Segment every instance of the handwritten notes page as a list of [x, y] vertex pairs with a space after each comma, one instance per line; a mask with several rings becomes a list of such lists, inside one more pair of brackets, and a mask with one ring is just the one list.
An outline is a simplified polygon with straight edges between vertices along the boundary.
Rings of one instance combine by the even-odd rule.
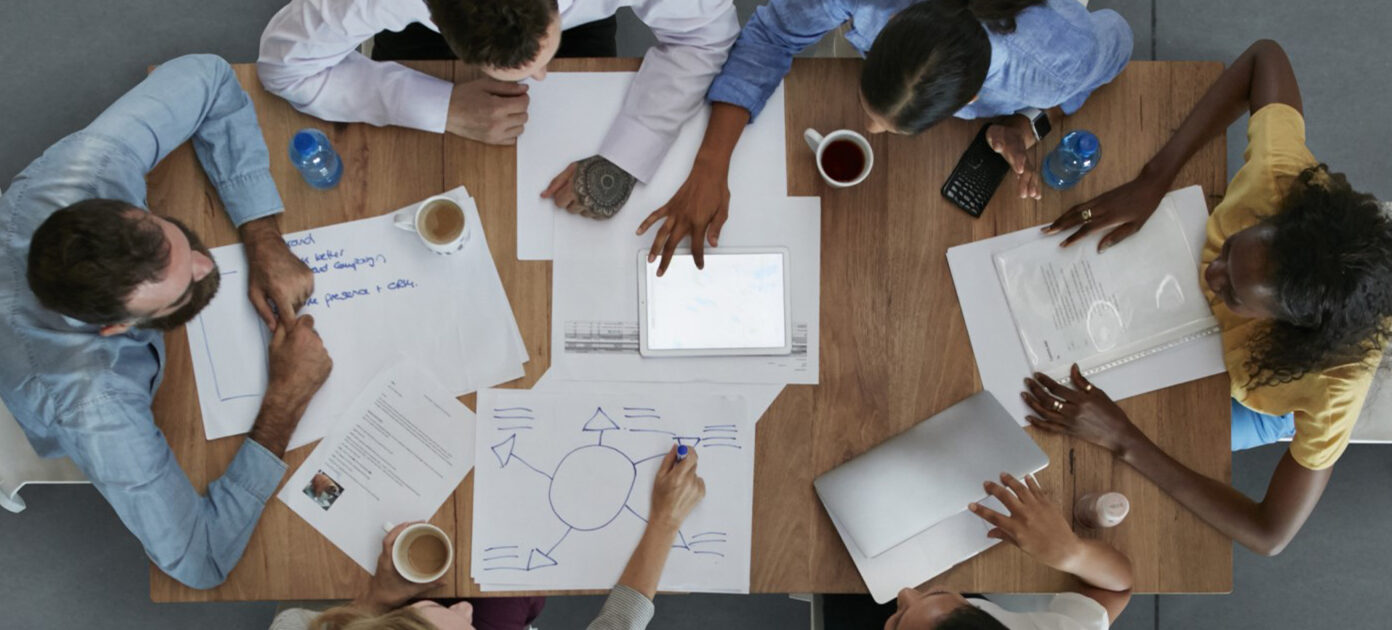
[[[572, 162], [596, 155], [614, 117], [619, 113], [635, 73], [629, 72], [549, 73], [544, 81], [530, 83], [527, 132], [517, 139], [517, 239], [519, 260], [551, 260], [553, 256], [553, 223], [558, 229], [594, 220], [560, 211], [551, 200], [539, 196], [553, 178]], [[786, 195], [784, 92], [781, 84], [767, 101], [765, 112], [745, 129], [731, 159], [729, 187], [732, 197]], [[638, 183], [620, 214], [642, 218], [668, 201], [688, 176], [709, 119], [709, 105], [705, 105], [685, 123], [656, 173], [647, 183]], [[575, 124], [580, 119], [595, 124]]]
[[386, 524], [429, 519], [463, 480], [474, 463], [475, 416], [432, 376], [415, 364], [403, 362], [380, 372], [363, 389], [331, 434], [323, 440], [279, 492], [278, 498], [367, 571], [374, 573]]
[[[300, 313], [314, 315], [316, 328], [334, 362], [333, 372], [307, 408], [289, 445], [293, 449], [325, 436], [361, 390], [383, 366], [404, 358], [418, 363], [439, 377], [451, 394], [460, 395], [521, 377], [528, 356], [492, 259], [474, 202], [462, 187], [449, 192], [466, 210], [473, 232], [463, 250], [451, 255], [438, 255], [425, 248], [416, 234], [393, 227], [390, 214], [287, 235], [284, 240], [315, 273], [315, 292]], [[251, 428], [267, 385], [267, 351], [270, 334], [247, 300], [247, 265], [241, 244], [211, 250], [222, 275], [222, 287], [211, 304], [186, 326], [207, 439], [243, 433]]]
[[676, 397], [634, 394], [559, 393], [494, 389], [479, 393], [471, 575], [484, 590], [607, 589], [614, 585], [644, 529], [651, 510], [651, 488], [659, 465], [672, 444], [686, 444], [699, 454], [698, 474], [706, 481], [706, 496], [680, 528], [660, 583], [662, 590], [748, 592], [755, 431], [742, 398], [733, 396]]

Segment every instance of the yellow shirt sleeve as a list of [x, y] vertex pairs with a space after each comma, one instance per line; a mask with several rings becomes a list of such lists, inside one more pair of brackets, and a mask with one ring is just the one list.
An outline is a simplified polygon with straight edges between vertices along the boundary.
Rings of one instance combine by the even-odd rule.
[[1214, 258], [1226, 238], [1259, 222], [1263, 218], [1277, 211], [1292, 181], [1304, 170], [1319, 163], [1306, 146], [1305, 123], [1300, 113], [1288, 105], [1278, 103], [1265, 106], [1250, 116], [1248, 127], [1248, 142], [1244, 157], [1244, 164], [1230, 183], [1223, 202], [1216, 207], [1208, 224], [1208, 236], [1203, 259], [1206, 263]]
[[1370, 388], [1373, 371], [1361, 365], [1348, 365], [1334, 368], [1301, 380], [1302, 388], [1312, 403], [1295, 412], [1296, 433], [1291, 442], [1290, 453], [1297, 463], [1311, 470], [1319, 470], [1332, 466], [1346, 449]]

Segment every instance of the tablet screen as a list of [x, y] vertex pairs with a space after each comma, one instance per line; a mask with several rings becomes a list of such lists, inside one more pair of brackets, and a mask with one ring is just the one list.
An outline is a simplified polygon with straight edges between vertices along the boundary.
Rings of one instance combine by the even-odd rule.
[[656, 276], [658, 261], [646, 264], [647, 346], [654, 350], [681, 350], [783, 348], [786, 342], [785, 253], [751, 253], [721, 254], [707, 253], [704, 270], [698, 270], [690, 254], [675, 254], [663, 278]]

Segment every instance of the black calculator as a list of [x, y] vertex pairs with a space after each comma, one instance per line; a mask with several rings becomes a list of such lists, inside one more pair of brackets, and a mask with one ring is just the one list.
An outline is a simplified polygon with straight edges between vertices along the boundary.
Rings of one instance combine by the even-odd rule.
[[940, 191], [943, 196], [974, 217], [980, 216], [1004, 178], [1011, 171], [1007, 161], [990, 147], [986, 137], [989, 124], [983, 126], [962, 156]]

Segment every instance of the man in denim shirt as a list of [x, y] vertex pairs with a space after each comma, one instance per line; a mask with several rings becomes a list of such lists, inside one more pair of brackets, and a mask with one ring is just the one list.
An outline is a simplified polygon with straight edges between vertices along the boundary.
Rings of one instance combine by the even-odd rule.
[[[640, 234], [662, 221], [651, 248], [650, 261], [661, 255], [660, 276], [679, 243], [689, 234], [694, 261], [701, 267], [704, 245], [714, 247], [728, 212], [729, 159], [745, 125], [754, 119], [791, 68], [793, 56], [845, 24], [845, 39], [866, 58], [862, 73], [860, 100], [869, 132], [917, 133], [943, 117], [997, 119], [987, 132], [991, 146], [1004, 156], [1018, 176], [1019, 196], [1039, 198], [1038, 179], [1025, 151], [1038, 141], [1030, 118], [1047, 116], [1055, 121], [1078, 110], [1093, 90], [1112, 80], [1128, 63], [1133, 46], [1132, 32], [1122, 17], [1110, 9], [1090, 13], [1078, 0], [1023, 0], [988, 2], [980, 0], [773, 0], [755, 10], [706, 96], [713, 106], [704, 139], [686, 182], [666, 205], [654, 212], [639, 227]], [[897, 107], [908, 103], [911, 115], [897, 118], [879, 106], [887, 103]], [[901, 79], [891, 90], [889, 76]]]
[[[192, 588], [210, 588], [222, 583], [236, 565], [268, 499], [284, 474], [283, 451], [303, 410], [332, 367], [310, 319], [293, 314], [312, 291], [313, 275], [285, 246], [276, 220], [283, 206], [269, 171], [268, 156], [251, 102], [227, 63], [214, 56], [183, 56], [161, 66], [84, 129], [59, 141], [18, 175], [0, 202], [0, 397], [41, 456], [68, 456], [81, 468], [162, 570]], [[166, 355], [161, 331], [181, 326], [206, 305], [217, 288], [218, 272], [208, 252], [188, 228], [145, 211], [145, 176], [162, 158], [189, 138], [244, 242], [251, 269], [250, 299], [272, 331], [269, 384], [255, 427], [226, 471], [200, 496], [178, 464], [151, 414], [150, 403], [161, 381]]]

